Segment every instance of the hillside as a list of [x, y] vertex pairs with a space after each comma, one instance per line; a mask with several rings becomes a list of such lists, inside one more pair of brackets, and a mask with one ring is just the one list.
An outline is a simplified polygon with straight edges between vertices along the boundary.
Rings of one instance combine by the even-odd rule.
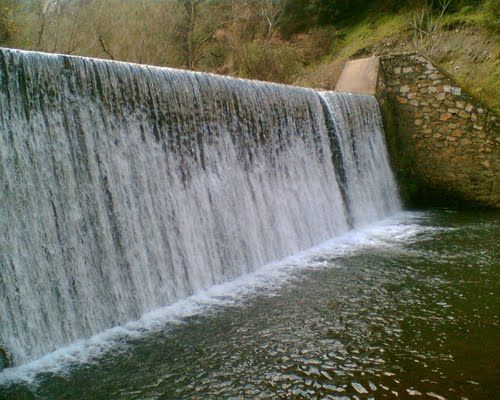
[[332, 89], [346, 60], [365, 56], [419, 51], [451, 74], [472, 93], [496, 110], [500, 110], [500, 97], [498, 92], [500, 44], [498, 40], [500, 13], [500, 2], [493, 0], [365, 0], [178, 0], [166, 1], [144, 0], [140, 2], [129, 0], [0, 0], [0, 46], [94, 57], [211, 72], [241, 77], [328, 89]]
[[[438, 40], [435, 47], [429, 56], [434, 62], [456, 78], [469, 92], [482, 100], [496, 110], [500, 110], [499, 82], [500, 78], [500, 44], [497, 31], [488, 24], [488, 19], [483, 9], [479, 8], [449, 15], [440, 21], [437, 34]], [[413, 42], [413, 31], [408, 21], [411, 19], [411, 11], [397, 15], [385, 14], [371, 15], [352, 26], [339, 30], [337, 34], [338, 40], [334, 43], [331, 53], [318, 63], [305, 68], [293, 83], [300, 85], [318, 87], [326, 89], [333, 89], [340, 73], [344, 62], [349, 59], [375, 55], [411, 52], [417, 51]]]

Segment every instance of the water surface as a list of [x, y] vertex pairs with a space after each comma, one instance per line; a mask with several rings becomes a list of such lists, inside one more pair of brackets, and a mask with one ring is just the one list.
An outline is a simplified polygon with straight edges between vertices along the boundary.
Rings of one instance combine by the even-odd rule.
[[494, 399], [498, 392], [498, 319], [499, 233], [498, 212], [464, 212], [438, 210], [422, 213], [407, 214], [379, 226], [356, 244], [339, 243], [308, 260], [310, 265], [288, 271], [288, 280], [279, 287], [267, 288], [263, 286], [225, 305], [214, 306], [206, 310], [132, 339], [128, 337], [123, 344], [85, 363], [74, 363], [70, 368], [49, 372], [38, 371], [32, 383], [11, 379], [1, 381], [0, 398], [7, 399], [329, 399], [399, 398]]

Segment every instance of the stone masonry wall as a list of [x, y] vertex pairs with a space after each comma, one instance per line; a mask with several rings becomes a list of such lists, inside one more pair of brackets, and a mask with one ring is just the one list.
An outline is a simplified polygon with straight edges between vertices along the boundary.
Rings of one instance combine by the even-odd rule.
[[381, 57], [380, 64], [379, 97], [386, 127], [388, 145], [404, 192], [412, 203], [420, 205], [424, 204], [447, 205], [451, 204], [500, 207], [499, 156], [500, 139], [499, 130], [500, 126], [498, 115], [473, 98], [450, 77], [424, 58], [415, 54], [406, 54]]

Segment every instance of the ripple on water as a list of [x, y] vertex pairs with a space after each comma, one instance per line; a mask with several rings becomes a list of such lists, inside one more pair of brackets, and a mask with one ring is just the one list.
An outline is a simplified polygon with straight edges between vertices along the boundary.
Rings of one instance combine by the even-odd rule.
[[[342, 251], [322, 254], [317, 264], [293, 271], [285, 286], [275, 285], [270, 297], [265, 290], [229, 304], [223, 303], [216, 313], [191, 313], [180, 324], [170, 325], [168, 330], [157, 329], [144, 336], [134, 338], [123, 353], [96, 359], [96, 363], [73, 368], [64, 376], [45, 374], [36, 387], [20, 384], [12, 389], [12, 393], [31, 390], [41, 397], [51, 391], [62, 397], [83, 398], [104, 393], [115, 393], [115, 398], [138, 399], [160, 397], [170, 399], [250, 398], [255, 399], [363, 398], [426, 397], [438, 399], [495, 398], [498, 379], [494, 372], [498, 355], [495, 351], [498, 323], [496, 299], [498, 273], [491, 253], [498, 253], [498, 245], [490, 237], [499, 231], [498, 224], [483, 224], [467, 242], [463, 240], [470, 226], [482, 221], [454, 224], [455, 213], [419, 214], [419, 224], [425, 225], [416, 240], [398, 234], [392, 242], [390, 235], [382, 240], [380, 230], [355, 251]], [[435, 222], [444, 225], [433, 230]], [[412, 230], [419, 225], [411, 220]]]

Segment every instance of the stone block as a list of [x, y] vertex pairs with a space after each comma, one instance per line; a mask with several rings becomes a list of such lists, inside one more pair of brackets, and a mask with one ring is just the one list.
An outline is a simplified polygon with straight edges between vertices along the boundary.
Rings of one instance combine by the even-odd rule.
[[452, 118], [453, 115], [451, 113], [447, 112], [443, 114], [442, 114], [439, 119], [442, 121], [447, 121]]
[[[446, 77], [429, 62], [423, 59], [421, 64], [417, 63], [414, 56], [396, 56], [389, 67], [383, 66], [394, 85], [392, 97], [397, 114], [399, 129], [398, 135], [405, 139], [407, 148], [399, 150], [410, 152], [419, 166], [421, 178], [437, 185], [448, 186], [462, 195], [477, 200], [484, 193], [487, 197], [491, 183], [495, 178], [495, 164], [492, 160], [500, 145], [500, 137], [497, 133], [500, 127], [499, 120], [497, 116], [478, 103], [450, 79]], [[402, 69], [398, 75], [392, 74], [394, 66]], [[474, 181], [469, 179], [474, 175]], [[500, 200], [495, 203], [500, 205]]]

